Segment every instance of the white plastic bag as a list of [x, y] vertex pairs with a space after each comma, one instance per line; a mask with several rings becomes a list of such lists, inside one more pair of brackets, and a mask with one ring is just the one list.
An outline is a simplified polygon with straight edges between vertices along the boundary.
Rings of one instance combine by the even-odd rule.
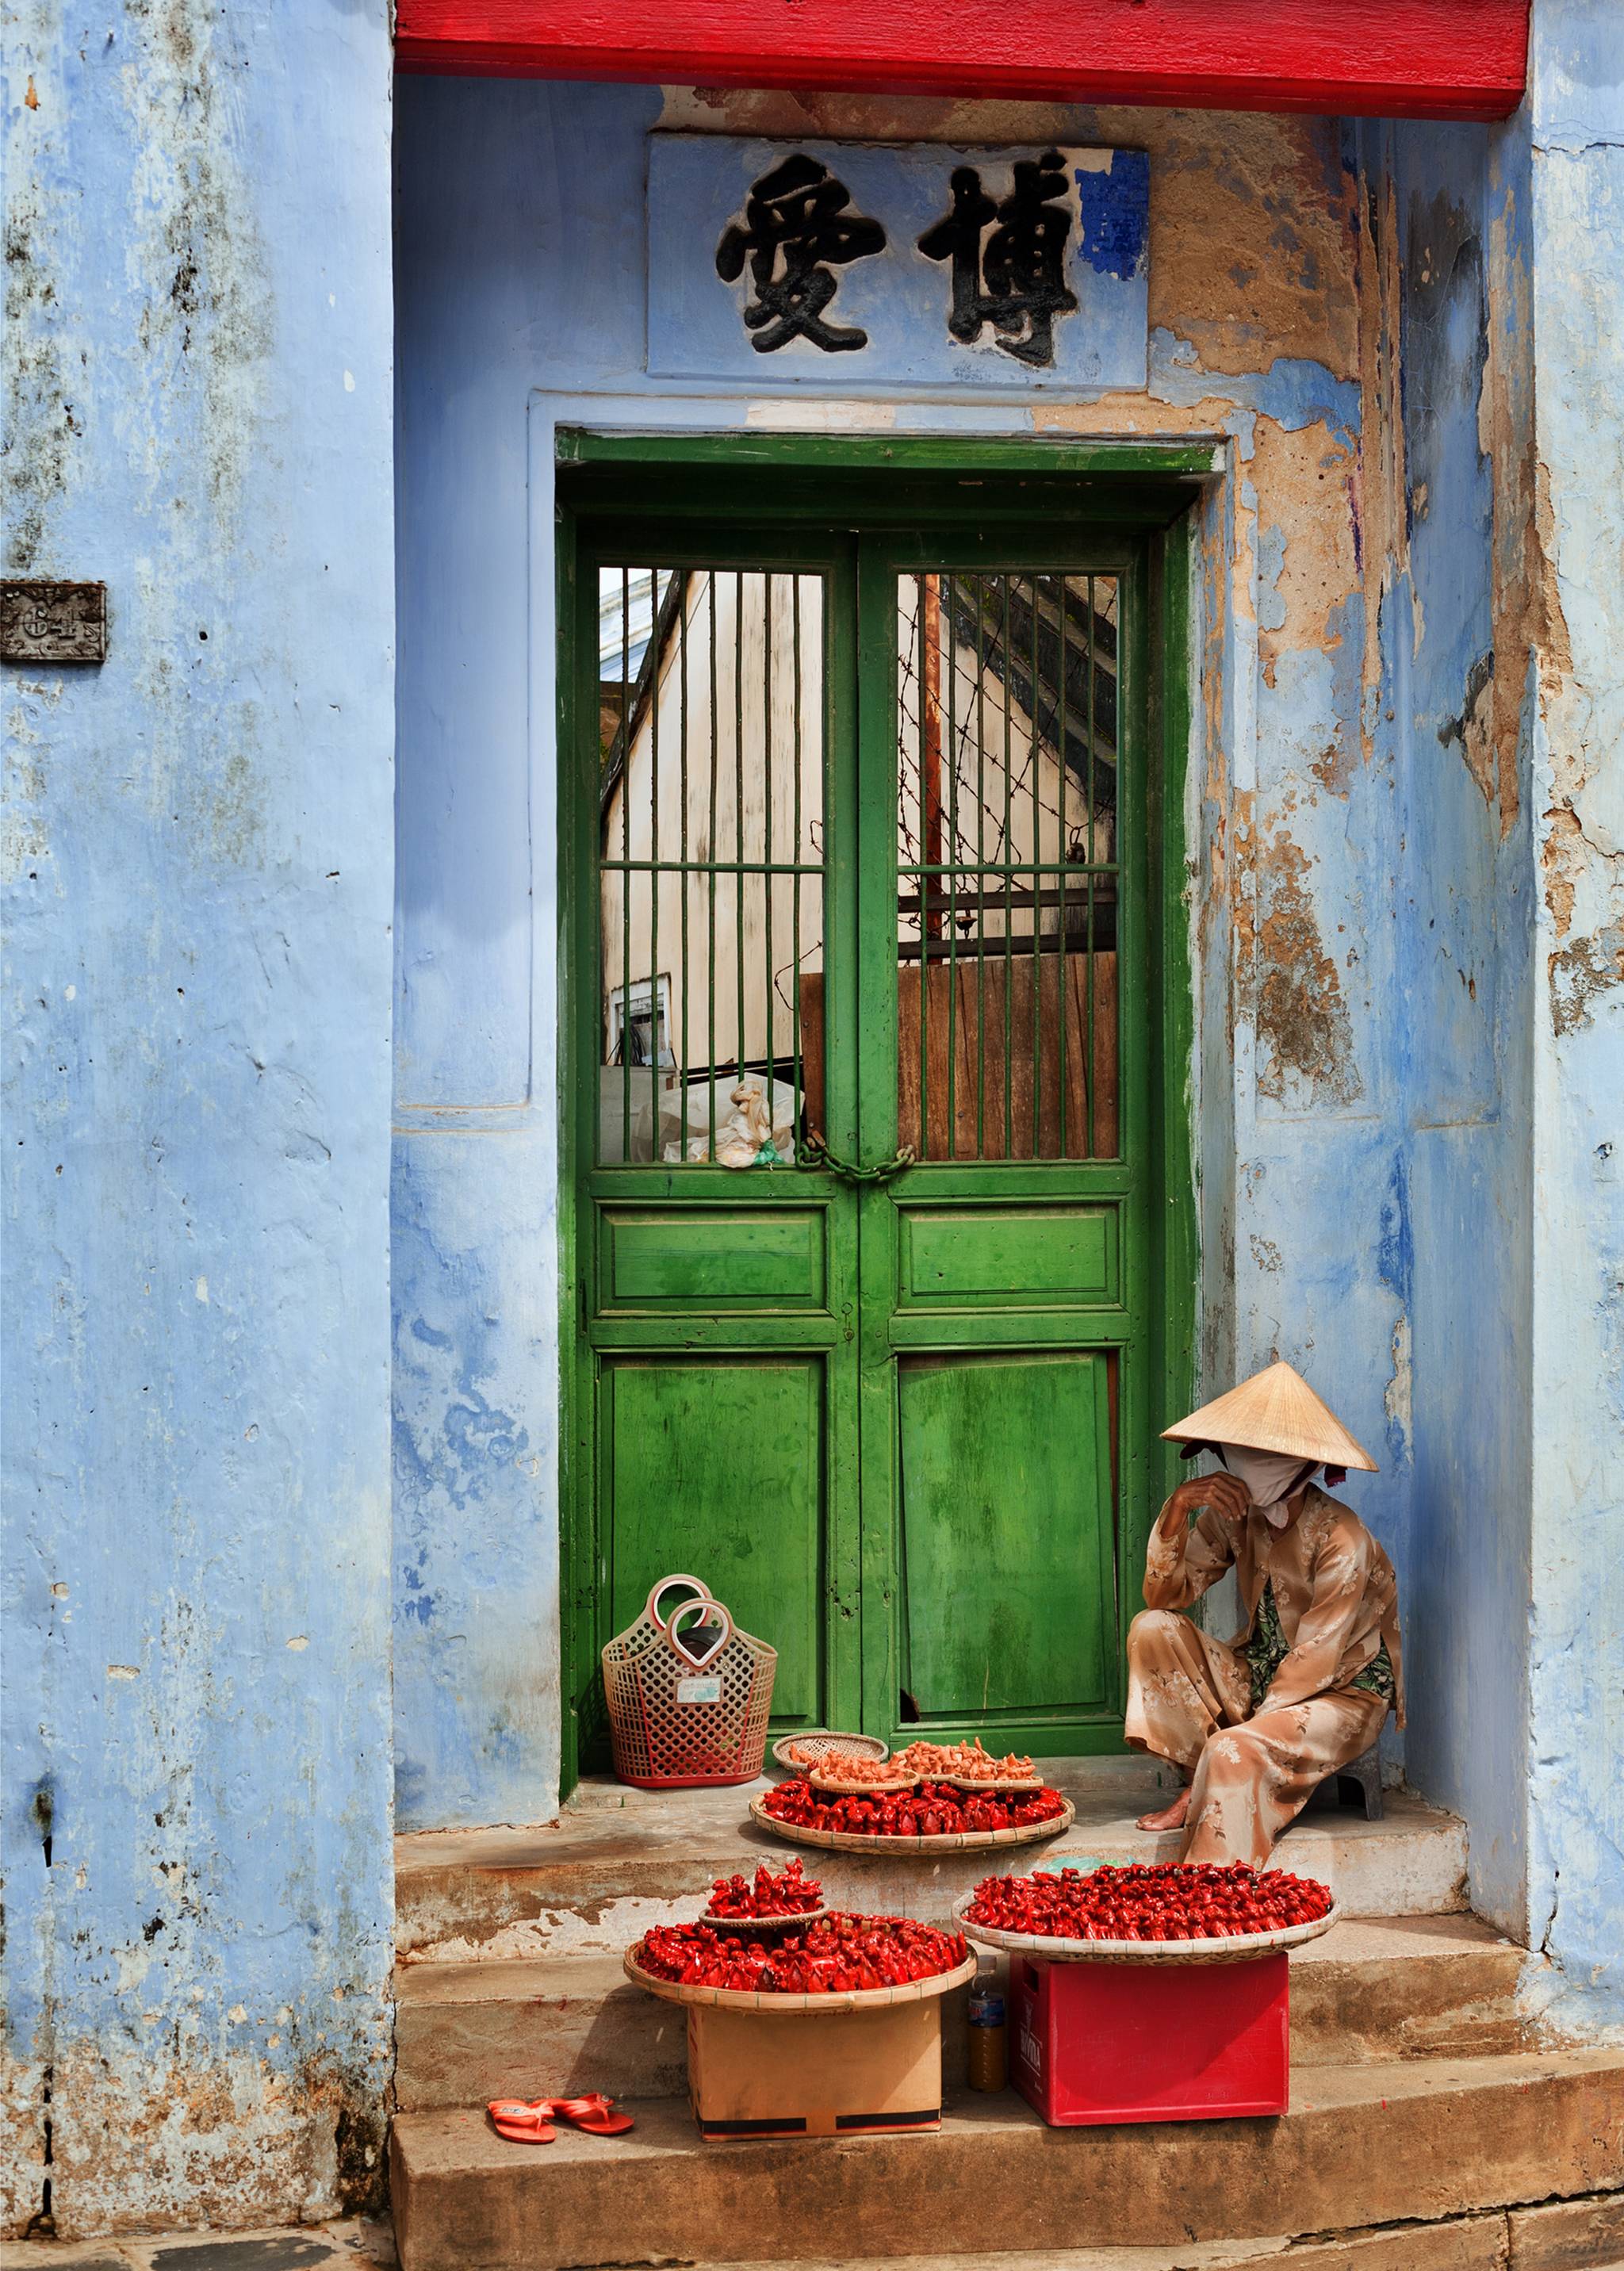
[[[728, 1094], [729, 1112], [717, 1111], [716, 1164], [736, 1170], [773, 1162], [771, 1156], [763, 1163], [760, 1156], [768, 1143], [784, 1164], [793, 1164], [800, 1097], [793, 1084], [776, 1081], [768, 1083], [761, 1075], [745, 1074]], [[707, 1087], [690, 1089], [685, 1106], [689, 1140], [682, 1152], [674, 1142], [664, 1145], [664, 1156], [669, 1163], [684, 1157], [689, 1163], [704, 1163], [711, 1158], [709, 1130], [711, 1103]]]

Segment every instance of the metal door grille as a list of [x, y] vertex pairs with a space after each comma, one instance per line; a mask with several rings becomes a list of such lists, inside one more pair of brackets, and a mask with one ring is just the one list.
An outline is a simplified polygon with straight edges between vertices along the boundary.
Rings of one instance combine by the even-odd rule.
[[602, 1033], [598, 1157], [600, 1165], [767, 1165], [800, 1157], [821, 1103], [824, 896], [823, 581], [818, 575], [622, 565], [600, 570], [600, 987]]
[[1118, 1154], [1117, 1003], [1117, 586], [1114, 577], [1084, 575], [908, 573], [898, 579], [898, 1137], [921, 1161], [1111, 1158]]

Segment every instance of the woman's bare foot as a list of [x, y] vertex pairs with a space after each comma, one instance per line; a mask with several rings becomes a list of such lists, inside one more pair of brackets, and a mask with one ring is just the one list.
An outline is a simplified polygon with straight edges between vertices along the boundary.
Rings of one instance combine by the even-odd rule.
[[1147, 1813], [1138, 1819], [1137, 1827], [1141, 1831], [1156, 1832], [1180, 1829], [1185, 1825], [1192, 1792], [1187, 1788], [1181, 1791], [1175, 1800], [1166, 1808]]

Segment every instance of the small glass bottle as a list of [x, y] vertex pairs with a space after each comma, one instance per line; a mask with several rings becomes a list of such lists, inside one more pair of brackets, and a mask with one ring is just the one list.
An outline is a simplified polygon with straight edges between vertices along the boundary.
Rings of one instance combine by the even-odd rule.
[[972, 2089], [993, 2093], [1005, 2089], [1008, 2078], [1006, 2002], [996, 1965], [991, 1964], [980, 1971], [970, 1987], [968, 2077]]

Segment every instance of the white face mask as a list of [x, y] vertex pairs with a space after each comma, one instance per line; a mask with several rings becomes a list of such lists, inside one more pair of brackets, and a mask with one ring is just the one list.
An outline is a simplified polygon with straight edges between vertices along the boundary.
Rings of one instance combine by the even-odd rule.
[[1252, 1502], [1275, 1529], [1283, 1529], [1290, 1519], [1286, 1501], [1313, 1470], [1311, 1464], [1300, 1457], [1226, 1445], [1220, 1447], [1225, 1466], [1245, 1485]]

